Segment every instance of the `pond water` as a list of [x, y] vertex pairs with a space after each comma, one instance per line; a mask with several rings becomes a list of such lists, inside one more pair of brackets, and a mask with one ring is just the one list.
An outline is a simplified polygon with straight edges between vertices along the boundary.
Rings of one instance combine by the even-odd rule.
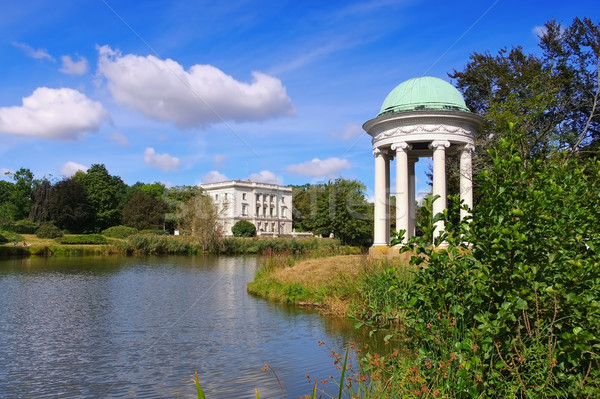
[[[256, 257], [34, 257], [25, 259], [0, 261], [0, 398], [197, 398], [192, 376], [197, 372], [208, 399], [255, 398], [255, 388], [262, 398], [283, 398], [277, 379], [271, 371], [262, 372], [263, 365], [267, 364], [276, 372], [288, 398], [296, 398], [311, 392], [306, 374], [322, 379], [338, 374], [329, 355], [331, 348], [341, 353], [346, 342], [365, 340], [349, 320], [324, 317], [314, 312], [273, 304], [246, 294], [246, 283], [252, 279], [260, 261]], [[325, 341], [329, 348], [317, 345], [319, 340]]]

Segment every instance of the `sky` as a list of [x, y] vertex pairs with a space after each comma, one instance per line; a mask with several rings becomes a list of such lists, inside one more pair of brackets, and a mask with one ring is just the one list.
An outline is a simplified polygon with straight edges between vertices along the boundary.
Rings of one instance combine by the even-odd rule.
[[[340, 177], [362, 181], [368, 197], [372, 198], [374, 173], [371, 137], [362, 130], [362, 123], [376, 117], [387, 94], [406, 79], [431, 75], [448, 81], [452, 70], [463, 70], [473, 52], [495, 54], [503, 47], [522, 46], [527, 53], [539, 53], [537, 38], [545, 22], [553, 18], [568, 26], [574, 17], [600, 19], [600, 1], [524, 1], [502, 0], [468, 1], [375, 0], [371, 1], [278, 1], [230, 0], [226, 1], [154, 0], [135, 1], [117, 0], [0, 0], [0, 178], [11, 180], [10, 173], [28, 167], [36, 177], [57, 181], [96, 164], [104, 164], [111, 175], [120, 176], [127, 184], [160, 182], [169, 187], [240, 179], [288, 185], [321, 183]], [[431, 161], [422, 158], [417, 165], [417, 191], [422, 195], [429, 190], [426, 174]]]

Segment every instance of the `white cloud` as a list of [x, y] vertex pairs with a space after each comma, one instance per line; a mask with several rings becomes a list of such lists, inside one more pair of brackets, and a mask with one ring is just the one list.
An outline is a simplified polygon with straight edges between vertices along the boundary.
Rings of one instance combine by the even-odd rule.
[[132, 54], [123, 55], [107, 46], [99, 47], [98, 74], [106, 79], [108, 88], [116, 101], [134, 108], [149, 118], [173, 123], [179, 127], [186, 128], [197, 126], [204, 126], [224, 120], [242, 121], [261, 120], [279, 116], [294, 114], [293, 106], [280, 80], [259, 72], [252, 72], [253, 79], [251, 83], [240, 82], [211, 65], [194, 65], [186, 71], [183, 66], [171, 59], [162, 60], [150, 55], [145, 57]]
[[534, 26], [533, 30], [532, 28], [532, 32], [536, 37], [540, 37], [542, 36], [546, 33], [547, 29], [545, 26], [541, 26], [537, 25], [539, 26]]
[[263, 170], [258, 173], [253, 173], [247, 178], [250, 180], [256, 182], [271, 184], [276, 184], [280, 185], [283, 183], [283, 179], [279, 177], [273, 172], [267, 170]]
[[17, 42], [13, 42], [14, 46], [19, 48], [25, 52], [29, 57], [36, 59], [47, 59], [53, 61], [55, 61], [53, 57], [48, 53], [46, 49], [36, 49], [24, 43]]
[[338, 175], [343, 170], [352, 168], [349, 160], [332, 157], [322, 160], [316, 158], [310, 161], [298, 164], [289, 165], [286, 169], [289, 173], [305, 176], [314, 177], [325, 177]]
[[52, 139], [75, 140], [82, 138], [84, 132], [96, 132], [103, 121], [109, 119], [108, 113], [100, 103], [92, 100], [79, 91], [68, 88], [53, 89], [45, 87], [39, 87], [30, 96], [22, 99], [22, 106], [0, 107], [0, 132], [17, 135], [34, 136]]
[[88, 69], [88, 62], [86, 58], [78, 56], [79, 60], [75, 61], [68, 55], [61, 56], [62, 66], [59, 71], [71, 75], [82, 75], [86, 73]]
[[77, 171], [81, 171], [86, 172], [88, 168], [87, 166], [70, 161], [66, 163], [60, 168], [60, 173], [67, 178], [73, 176]]
[[180, 164], [180, 160], [179, 159], [168, 154], [157, 154], [153, 148], [147, 147], [144, 153], [144, 162], [149, 165], [156, 167], [161, 170], [166, 171], [177, 171]]
[[122, 134], [118, 132], [114, 132], [110, 134], [110, 139], [115, 142], [119, 144], [123, 147], [129, 147], [130, 144], [128, 139]]
[[226, 175], [223, 174], [215, 170], [213, 170], [202, 176], [202, 182], [205, 183], [211, 183], [227, 181], [229, 180]]

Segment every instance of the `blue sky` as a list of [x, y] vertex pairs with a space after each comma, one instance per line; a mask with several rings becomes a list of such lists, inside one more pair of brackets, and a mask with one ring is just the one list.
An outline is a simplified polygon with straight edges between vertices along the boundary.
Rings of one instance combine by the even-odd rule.
[[[338, 177], [357, 179], [366, 184], [368, 196], [372, 194], [374, 166], [370, 137], [360, 128], [364, 122], [376, 116], [386, 95], [402, 81], [425, 74], [445, 79], [453, 69], [462, 70], [473, 52], [497, 52], [500, 48], [522, 45], [527, 52], [538, 52], [536, 33], [552, 17], [568, 26], [574, 17], [600, 18], [600, 4], [596, 1], [376, 1], [202, 1], [46, 0], [0, 1], [0, 172], [10, 172], [26, 166], [38, 177], [58, 179], [97, 163], [105, 164], [111, 174], [120, 176], [127, 184], [161, 182], [170, 187], [231, 179], [246, 179], [287, 185], [321, 182]], [[427, 160], [417, 163], [418, 191], [428, 191], [426, 178]]]

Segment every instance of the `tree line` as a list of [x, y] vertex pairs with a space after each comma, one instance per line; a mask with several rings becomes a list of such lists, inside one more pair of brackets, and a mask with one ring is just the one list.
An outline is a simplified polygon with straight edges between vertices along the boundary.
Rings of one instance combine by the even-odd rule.
[[[110, 227], [122, 225], [142, 230], [160, 230], [172, 232], [176, 229], [193, 236], [210, 247], [218, 227], [219, 210], [200, 186], [179, 186], [168, 188], [157, 182], [149, 184], [138, 182], [129, 187], [119, 176], [111, 175], [103, 164], [94, 164], [86, 172], [78, 171], [72, 176], [54, 182], [47, 178], [35, 179], [30, 169], [22, 168], [12, 174], [13, 182], [0, 181], [0, 229], [10, 230], [15, 223], [25, 226], [21, 232], [32, 232], [39, 225], [51, 224], [66, 232], [75, 234], [90, 233], [99, 233]], [[293, 225], [299, 231], [306, 231], [325, 236], [332, 234], [345, 244], [369, 245], [372, 234], [373, 205], [368, 202], [365, 195], [365, 187], [361, 182], [341, 179], [321, 184], [293, 186]]]
[[13, 182], [0, 181], [0, 222], [5, 227], [18, 222], [22, 225], [27, 225], [27, 221], [32, 226], [50, 223], [62, 230], [75, 234], [100, 232], [112, 226], [123, 225], [142, 230], [172, 230], [177, 227], [192, 228], [194, 223], [191, 210], [195, 208], [199, 197], [207, 197], [202, 188], [195, 186], [179, 186], [168, 188], [160, 183], [147, 184], [138, 182], [129, 187], [119, 176], [111, 175], [103, 164], [94, 164], [86, 172], [78, 171], [72, 176], [54, 182], [47, 178], [35, 179], [30, 169], [22, 168], [12, 174]]

